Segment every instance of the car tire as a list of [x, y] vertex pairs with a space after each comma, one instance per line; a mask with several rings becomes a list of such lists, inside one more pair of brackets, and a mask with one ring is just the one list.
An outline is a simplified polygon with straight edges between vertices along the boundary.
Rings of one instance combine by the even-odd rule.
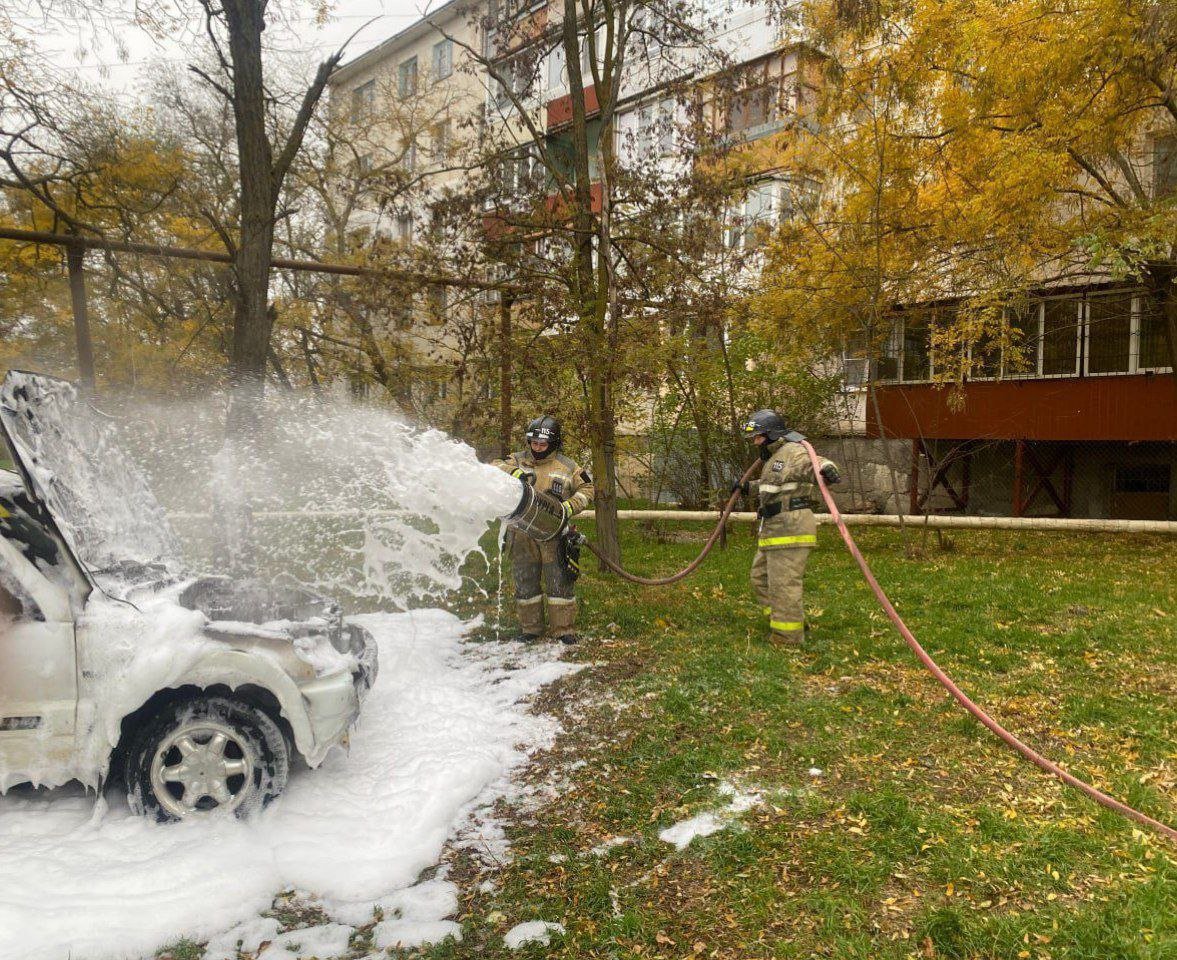
[[219, 695], [185, 700], [169, 705], [149, 720], [135, 736], [125, 754], [124, 775], [129, 804], [135, 812], [163, 822], [231, 813], [239, 817], [254, 814], [283, 792], [289, 769], [289, 746], [279, 727], [265, 712], [248, 704]]

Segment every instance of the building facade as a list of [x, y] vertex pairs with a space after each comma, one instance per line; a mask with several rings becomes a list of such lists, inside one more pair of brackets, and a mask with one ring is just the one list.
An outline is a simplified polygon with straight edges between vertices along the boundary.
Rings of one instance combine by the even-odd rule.
[[1171, 364], [1160, 301], [1145, 290], [1106, 282], [1039, 290], [1008, 312], [1009, 341], [973, 358], [967, 378], [959, 388], [934, 382], [938, 358], [929, 333], [937, 312], [955, 309], [951, 303], [903, 312], [870, 386], [878, 400], [878, 418], [865, 415], [867, 434], [903, 440], [910, 445], [908, 504], [913, 513], [928, 509], [975, 514], [1177, 520], [1177, 381]]

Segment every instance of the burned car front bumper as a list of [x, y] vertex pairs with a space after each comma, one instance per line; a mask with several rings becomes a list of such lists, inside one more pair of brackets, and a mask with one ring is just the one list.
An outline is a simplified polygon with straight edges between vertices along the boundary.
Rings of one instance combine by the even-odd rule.
[[187, 584], [180, 595], [180, 604], [210, 617], [205, 633], [242, 647], [264, 649], [282, 663], [289, 677], [296, 683], [307, 725], [294, 722], [296, 745], [311, 767], [319, 765], [331, 747], [345, 742], [378, 673], [377, 645], [371, 634], [361, 626], [346, 621], [337, 602], [295, 585], [222, 577], [204, 577]]
[[357, 667], [349, 673], [341, 672], [299, 684], [299, 690], [303, 698], [314, 741], [313, 747], [303, 753], [310, 767], [317, 766], [324, 758], [331, 747], [345, 743], [350, 729], [358, 717], [362, 703], [369, 693], [378, 673], [378, 659], [376, 642], [368, 631], [354, 624], [346, 624], [343, 633], [351, 654], [356, 658]]

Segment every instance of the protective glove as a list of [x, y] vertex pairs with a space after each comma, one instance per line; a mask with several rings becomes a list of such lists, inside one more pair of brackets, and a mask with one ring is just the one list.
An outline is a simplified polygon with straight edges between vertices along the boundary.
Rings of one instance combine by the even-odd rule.
[[748, 481], [735, 480], [730, 488], [730, 493], [734, 494], [738, 491], [743, 495], [748, 495], [750, 491], [750, 485]]
[[533, 487], [536, 481], [536, 475], [535, 471], [520, 467], [511, 472], [512, 476]]
[[831, 463], [827, 463], [822, 467], [820, 472], [827, 485], [834, 485], [840, 483], [842, 478], [836, 466]]

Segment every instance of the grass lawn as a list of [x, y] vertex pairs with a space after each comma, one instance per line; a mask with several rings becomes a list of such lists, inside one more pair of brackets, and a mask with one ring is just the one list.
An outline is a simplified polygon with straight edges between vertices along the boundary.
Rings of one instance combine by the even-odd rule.
[[[1177, 852], [1024, 763], [965, 715], [919, 666], [880, 612], [833, 530], [822, 528], [806, 581], [811, 634], [799, 648], [771, 645], [747, 584], [753, 531], [743, 524], [696, 576], [671, 588], [638, 588], [592, 571], [581, 581], [582, 625], [589, 638], [574, 655], [592, 666], [550, 692], [541, 707], [563, 713], [567, 734], [527, 775], [536, 782], [568, 782], [556, 801], [517, 816], [511, 831], [517, 858], [498, 874], [493, 892], [468, 885], [463, 943], [437, 946], [427, 956], [978, 958], [1177, 958]], [[919, 559], [906, 559], [897, 530], [863, 529], [855, 534], [883, 585], [926, 648], [962, 686], [1016, 733], [1075, 773], [1166, 822], [1177, 823], [1177, 577], [1173, 538], [959, 531], [944, 550], [930, 537]], [[693, 556], [704, 536], [704, 524], [624, 525], [626, 563], [639, 573], [670, 572]], [[676, 821], [723, 806], [721, 783], [763, 792], [765, 802], [679, 852], [656, 836]], [[517, 922], [559, 920], [568, 930], [550, 945], [508, 954], [501, 935]], [[617, 836], [633, 841], [590, 853]]]

